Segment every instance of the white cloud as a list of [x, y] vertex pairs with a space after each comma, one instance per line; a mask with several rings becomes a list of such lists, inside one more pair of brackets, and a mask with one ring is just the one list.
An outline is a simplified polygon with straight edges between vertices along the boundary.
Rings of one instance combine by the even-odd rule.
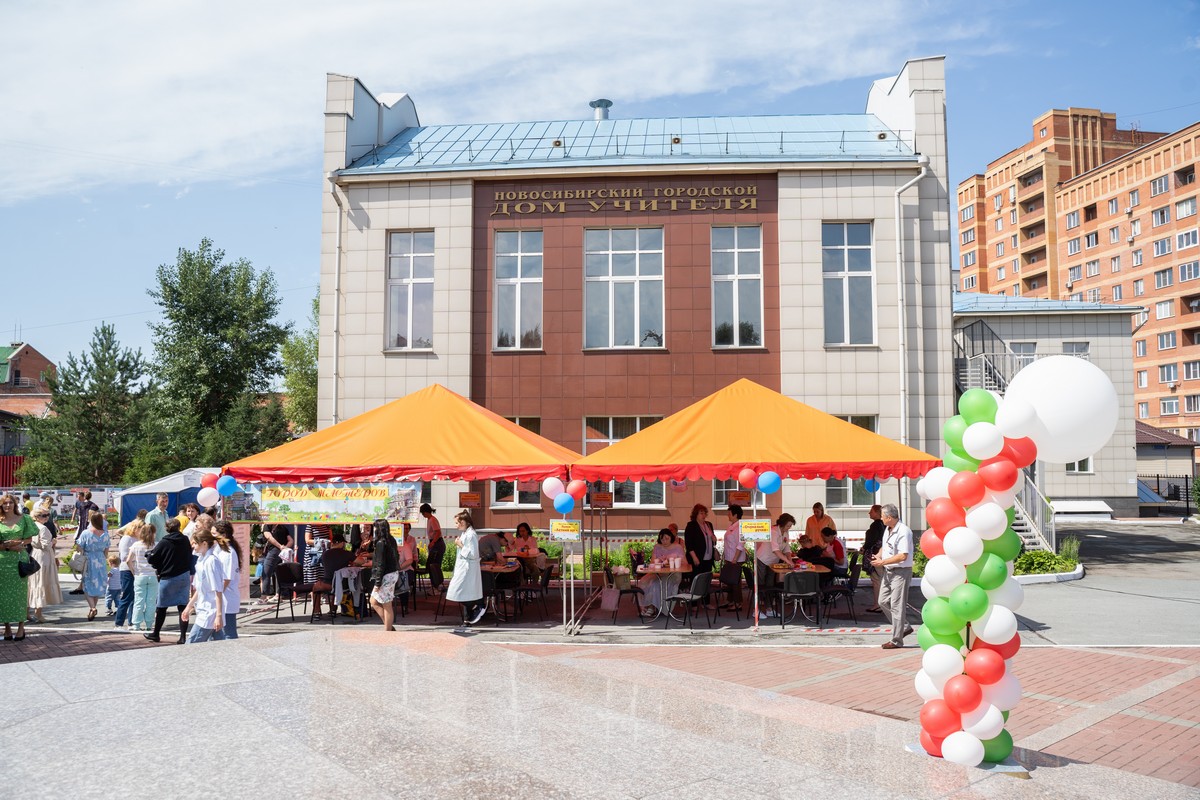
[[211, 180], [248, 182], [270, 175], [308, 182], [319, 168], [325, 72], [353, 73], [375, 92], [409, 92], [424, 124], [583, 117], [588, 99], [604, 95], [624, 104], [716, 92], [745, 96], [744, 113], [756, 113], [755, 104], [810, 85], [894, 73], [906, 58], [940, 53], [948, 42], [975, 35], [952, 23], [954, 10], [935, 3], [875, 2], [733, 3], [693, 0], [568, 3], [539, 0], [422, 4], [367, 0], [349, 6], [306, 0], [263, 2], [131, 0], [88, 4], [61, 1], [5, 5], [0, 14], [0, 103], [8, 119], [0, 143], [0, 203], [118, 183], [172, 184]]

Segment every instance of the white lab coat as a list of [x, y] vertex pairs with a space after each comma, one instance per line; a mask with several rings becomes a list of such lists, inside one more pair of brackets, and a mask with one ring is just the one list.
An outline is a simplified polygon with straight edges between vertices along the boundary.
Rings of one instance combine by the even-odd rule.
[[483, 595], [478, 543], [478, 535], [472, 527], [468, 527], [458, 539], [454, 571], [445, 596], [448, 600], [461, 603], [481, 600]]

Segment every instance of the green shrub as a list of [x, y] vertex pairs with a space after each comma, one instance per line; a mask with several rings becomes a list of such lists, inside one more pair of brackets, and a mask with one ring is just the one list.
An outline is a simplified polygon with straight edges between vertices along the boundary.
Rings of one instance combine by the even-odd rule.
[[914, 577], [922, 577], [927, 563], [928, 559], [918, 546], [914, 547], [913, 562], [913, 573]]
[[1073, 535], [1064, 537], [1060, 542], [1059, 551], [1059, 556], [1062, 561], [1069, 564], [1073, 567], [1078, 564], [1080, 541], [1078, 537]]
[[1057, 554], [1042, 550], [1032, 550], [1019, 554], [1014, 563], [1014, 572], [1019, 575], [1038, 574], [1049, 574], [1069, 571], [1074, 568], [1074, 563], [1068, 564]]

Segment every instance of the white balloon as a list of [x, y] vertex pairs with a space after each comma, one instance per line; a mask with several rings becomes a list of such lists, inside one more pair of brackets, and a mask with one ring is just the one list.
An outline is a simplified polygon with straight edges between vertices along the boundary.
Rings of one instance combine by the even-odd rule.
[[1009, 395], [998, 405], [995, 421], [996, 428], [1005, 436], [1009, 438], [1022, 438], [1036, 431], [1038, 427], [1037, 413], [1035, 408], [1029, 401]]
[[981, 701], [975, 709], [962, 715], [961, 720], [963, 730], [981, 740], [991, 739], [999, 735], [1005, 723], [1001, 710], [992, 704]]
[[998, 588], [986, 591], [990, 602], [994, 605], [1002, 606], [1014, 612], [1020, 608], [1024, 599], [1023, 587], [1015, 578], [1010, 576]]
[[972, 623], [972, 630], [977, 637], [985, 642], [996, 645], [1004, 644], [1011, 640], [1017, 633], [1017, 621], [1013, 611], [1001, 605], [991, 605], [985, 613], [977, 620]]
[[982, 762], [984, 755], [984, 747], [979, 738], [965, 731], [958, 731], [951, 734], [944, 739], [941, 746], [942, 755], [945, 760], [965, 766], [976, 766]]
[[1005, 405], [1011, 400], [1021, 400], [1033, 406], [1039, 423], [1027, 434], [1037, 446], [1039, 460], [1055, 463], [1071, 463], [1092, 455], [1105, 445], [1115, 431], [1119, 415], [1119, 402], [1113, 382], [1101, 369], [1089, 361], [1071, 356], [1052, 356], [1032, 362], [1017, 373], [1007, 387]]
[[947, 679], [943, 679], [938, 686], [924, 670], [919, 670], [915, 677], [914, 682], [916, 692], [926, 701], [942, 698], [944, 685]]
[[924, 478], [926, 494], [929, 500], [949, 497], [948, 483], [957, 474], [954, 470], [944, 467], [935, 467], [928, 472]]
[[928, 561], [924, 572], [924, 576], [936, 591], [938, 596], [947, 596], [958, 586], [963, 584], [966, 580], [965, 566], [956, 563], [946, 555], [938, 555]]
[[957, 527], [950, 530], [943, 539], [943, 547], [945, 556], [964, 568], [978, 560], [982, 556], [984, 548], [982, 539], [976, 532], [966, 527]]
[[925, 480], [923, 477], [916, 482], [915, 488], [918, 494], [922, 499], [926, 500], [930, 499], [926, 493]]
[[1019, 680], [1007, 670], [1005, 675], [994, 684], [982, 686], [983, 698], [981, 703], [987, 703], [995, 706], [1002, 711], [1012, 710], [1020, 701], [1022, 690]]
[[1013, 577], [1015, 574], [1015, 561], [1006, 561], [1006, 569], [1009, 577]]
[[1006, 510], [1014, 506], [1016, 495], [1015, 488], [1001, 491], [989, 490], [985, 491], [985, 495], [982, 503], [992, 503]]
[[924, 597], [928, 600], [941, 596], [932, 582], [927, 579], [927, 577], [923, 576], [920, 583], [920, 588]]
[[199, 490], [196, 497], [196, 502], [203, 508], [207, 508], [216, 505], [220, 500], [220, 495], [218, 490], [213, 487], [206, 487]]
[[985, 540], [992, 540], [1002, 535], [1007, 527], [1008, 521], [1004, 508], [994, 503], [983, 502], [967, 511], [966, 516], [967, 526]]
[[944, 686], [946, 681], [950, 678], [963, 673], [964, 659], [957, 648], [949, 645], [939, 643], [932, 645], [922, 656], [922, 669], [940, 691]]
[[970, 425], [965, 429], [962, 439], [963, 448], [971, 457], [981, 461], [999, 455], [1004, 445], [1004, 436], [994, 424], [987, 422], [978, 422]]
[[543, 480], [542, 485], [542, 490], [546, 497], [552, 500], [557, 497], [565, 491], [565, 487], [560, 479], [555, 477], [550, 477]]

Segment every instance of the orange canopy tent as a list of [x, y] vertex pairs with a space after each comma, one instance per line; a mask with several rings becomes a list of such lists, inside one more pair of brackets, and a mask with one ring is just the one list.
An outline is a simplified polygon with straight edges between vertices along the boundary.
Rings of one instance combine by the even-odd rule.
[[744, 378], [633, 435], [574, 463], [570, 476], [587, 480], [704, 480], [733, 478], [747, 466], [758, 472], [775, 471], [783, 478], [798, 479], [919, 477], [942, 463], [939, 459], [839, 419]]
[[241, 481], [296, 483], [335, 481], [361, 482], [506, 479], [533, 480], [566, 475], [568, 465], [581, 458], [579, 454], [527, 430], [440, 385], [433, 385], [297, 440], [229, 464], [222, 471]]

